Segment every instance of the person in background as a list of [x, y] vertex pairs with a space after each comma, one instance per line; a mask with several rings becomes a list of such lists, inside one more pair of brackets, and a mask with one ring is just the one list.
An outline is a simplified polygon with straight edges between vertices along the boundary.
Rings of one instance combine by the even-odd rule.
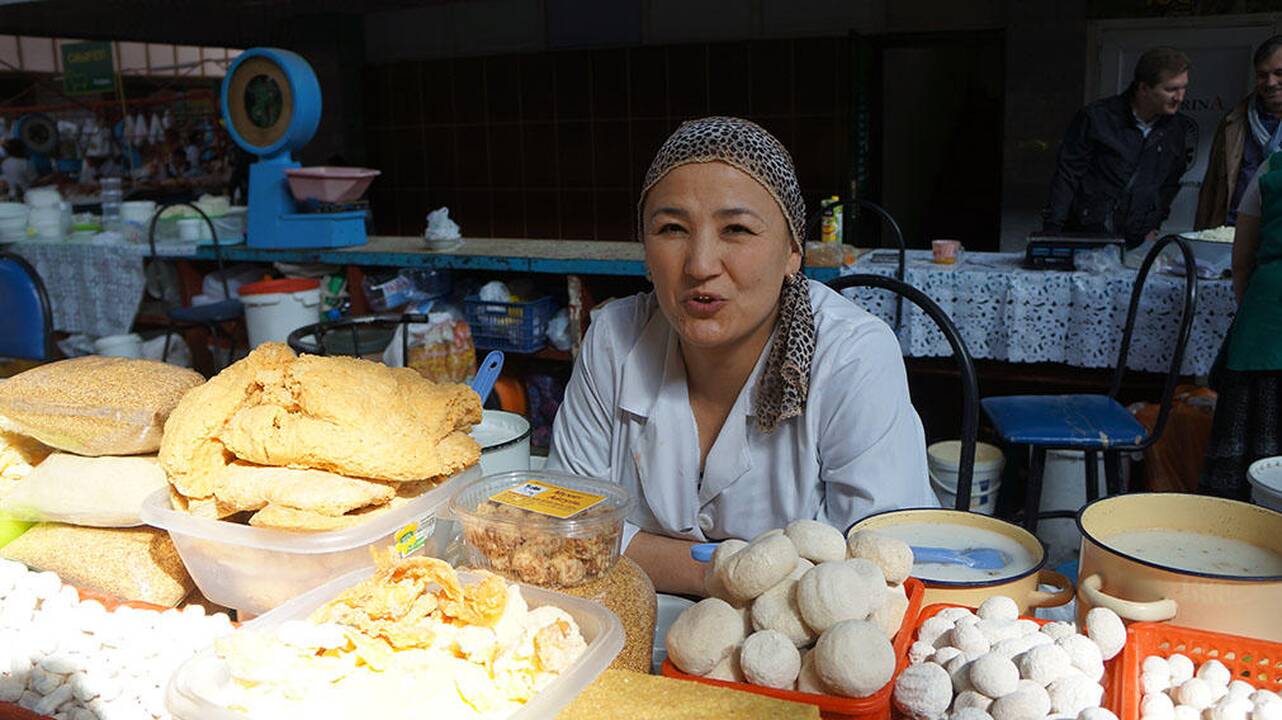
[[1051, 183], [1048, 204], [1044, 211], [1044, 233], [1073, 232], [1123, 237], [1129, 249], [1155, 237], [1170, 208], [1197, 145], [1197, 129], [1193, 120], [1179, 111], [1189, 84], [1190, 62], [1185, 54], [1173, 48], [1160, 47], [1147, 50], [1138, 60], [1132, 82], [1124, 93], [1095, 101], [1077, 112], [1059, 148], [1057, 169]]
[[28, 160], [28, 154], [26, 146], [22, 139], [12, 138], [4, 142], [6, 157], [0, 163], [0, 174], [8, 188], [8, 197], [17, 201], [21, 201], [27, 189], [36, 182], [37, 176], [34, 168]]
[[1282, 146], [1282, 35], [1275, 35], [1262, 43], [1254, 53], [1255, 90], [1234, 107], [1219, 123], [1214, 138], [1195, 216], [1195, 230], [1236, 224], [1239, 205], [1247, 187], [1263, 161]]
[[1232, 283], [1239, 307], [1227, 340], [1226, 366], [1219, 372], [1214, 384], [1218, 397], [1201, 485], [1202, 492], [1247, 501], [1251, 500], [1251, 487], [1247, 476], [1250, 465], [1258, 459], [1282, 454], [1282, 427], [1278, 424], [1282, 410], [1282, 304], [1277, 300], [1282, 294], [1282, 152], [1277, 152], [1265, 159], [1243, 192], [1238, 212], [1232, 255]]

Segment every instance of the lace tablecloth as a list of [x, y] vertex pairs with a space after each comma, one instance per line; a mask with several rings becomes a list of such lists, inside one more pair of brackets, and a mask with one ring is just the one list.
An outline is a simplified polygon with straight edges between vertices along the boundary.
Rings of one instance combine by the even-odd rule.
[[144, 289], [143, 257], [148, 248], [140, 246], [61, 242], [56, 243], [24, 242], [6, 246], [7, 250], [23, 257], [33, 265], [45, 284], [50, 301], [55, 329], [72, 334], [81, 333], [96, 337], [126, 333], [130, 331], [142, 300]]
[[[1136, 271], [1123, 268], [1107, 273], [1040, 271], [1022, 269], [1023, 254], [967, 253], [959, 266], [933, 265], [929, 252], [910, 251], [905, 281], [926, 293], [951, 316], [974, 358], [1026, 363], [1053, 362], [1088, 368], [1114, 367]], [[1183, 278], [1155, 272], [1150, 273], [1140, 305], [1127, 366], [1134, 370], [1166, 372], [1178, 330]], [[1182, 368], [1185, 374], [1207, 374], [1228, 331], [1236, 307], [1230, 280], [1200, 280], [1194, 321]], [[905, 300], [900, 340], [906, 355], [914, 357], [951, 356], [951, 348], [929, 317]], [[888, 291], [863, 288], [847, 291], [862, 306], [893, 325], [895, 300]], [[871, 263], [867, 254], [842, 274], [864, 273], [894, 276], [895, 264]]]

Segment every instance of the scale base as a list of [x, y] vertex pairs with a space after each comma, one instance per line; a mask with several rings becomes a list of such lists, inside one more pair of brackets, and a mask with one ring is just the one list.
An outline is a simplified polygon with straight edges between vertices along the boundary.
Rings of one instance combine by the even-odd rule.
[[362, 210], [339, 213], [288, 214], [278, 217], [267, 232], [255, 232], [255, 228], [251, 226], [247, 241], [249, 247], [265, 249], [301, 249], [312, 248], [323, 249], [358, 246], [366, 243], [365, 214]]

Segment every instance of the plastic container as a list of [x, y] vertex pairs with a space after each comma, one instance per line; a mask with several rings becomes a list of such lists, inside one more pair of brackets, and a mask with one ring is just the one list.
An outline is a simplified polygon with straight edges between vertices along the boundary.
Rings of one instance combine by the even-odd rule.
[[661, 667], [667, 658], [666, 637], [668, 630], [684, 610], [695, 604], [693, 600], [677, 595], [658, 593], [657, 598], [657, 613], [654, 637], [653, 654], [651, 674], [660, 674]]
[[[976, 446], [970, 505], [970, 511], [990, 515], [994, 514], [1005, 461], [1002, 451], [993, 445], [980, 442]], [[956, 501], [960, 460], [961, 442], [954, 440], [935, 443], [928, 447], [928, 470], [932, 486], [943, 508], [954, 508]]]
[[320, 284], [318, 279], [281, 279], [255, 282], [242, 285], [239, 289], [239, 297], [244, 306], [249, 345], [251, 349], [267, 342], [286, 342], [290, 333], [298, 328], [319, 322]]
[[1248, 477], [1252, 487], [1252, 501], [1256, 504], [1282, 513], [1282, 455], [1258, 460], [1251, 464], [1248, 471]]
[[118, 177], [101, 178], [101, 212], [103, 229], [117, 232], [121, 230], [122, 217], [121, 213], [123, 197], [122, 180]]
[[402, 546], [402, 554], [415, 554], [422, 550], [433, 556], [441, 554], [448, 539], [435, 532], [436, 517], [445, 507], [457, 487], [480, 477], [479, 466], [473, 466], [397, 509], [379, 514], [359, 526], [329, 532], [299, 533], [261, 528], [193, 516], [171, 508], [168, 488], [152, 494], [141, 508], [140, 517], [149, 525], [168, 531], [190, 575], [204, 596], [217, 604], [256, 616], [336, 576], [372, 564], [371, 547]]
[[43, 208], [58, 207], [62, 200], [62, 198], [58, 190], [52, 187], [39, 187], [37, 188], [28, 188], [23, 196], [26, 204], [33, 208]]
[[474, 294], [464, 300], [465, 316], [471, 327], [474, 343], [478, 349], [523, 353], [535, 353], [545, 346], [547, 325], [555, 310], [551, 297], [544, 297], [534, 301], [512, 302], [484, 301]]
[[[515, 471], [492, 475], [460, 485], [450, 503], [451, 516], [461, 525], [465, 558], [470, 566], [494, 571], [522, 582], [548, 587], [569, 587], [588, 582], [609, 571], [618, 559], [624, 522], [635, 502], [620, 485], [567, 474], [547, 472]], [[524, 503], [529, 509], [516, 508], [511, 502]]]
[[1146, 657], [1156, 655], [1166, 658], [1177, 653], [1187, 655], [1196, 667], [1211, 659], [1217, 659], [1229, 669], [1232, 679], [1246, 681], [1258, 689], [1282, 692], [1282, 643], [1272, 642], [1160, 623], [1139, 622], [1128, 625], [1128, 643], [1119, 657], [1122, 666], [1120, 676], [1121, 685], [1120, 712], [1114, 709], [1120, 720], [1139, 720], [1139, 708], [1143, 695], [1141, 680], [1141, 666]]
[[[574, 618], [587, 645], [586, 650], [560, 676], [527, 702], [524, 707], [509, 716], [507, 720], [550, 720], [605, 670], [623, 646], [624, 634], [620, 623], [614, 615], [598, 604], [540, 588], [522, 585], [521, 594], [531, 609], [547, 605], [559, 607]], [[229, 681], [225, 666], [209, 648], [182, 664], [171, 678], [166, 691], [167, 708], [173, 716], [189, 720], [244, 720], [244, 716], [219, 706], [210, 696], [217, 693], [220, 685]], [[269, 631], [288, 621], [305, 619], [315, 610], [351, 586], [370, 577], [375, 569], [370, 567], [344, 575], [293, 599], [277, 609], [241, 626], [246, 630]], [[465, 583], [476, 581], [478, 576], [460, 571], [460, 579]], [[430, 717], [430, 708], [423, 708]]]
[[783, 700], [817, 706], [824, 720], [844, 720], [858, 718], [862, 720], [891, 720], [891, 701], [895, 680], [900, 672], [908, 665], [908, 649], [915, 635], [925, 587], [913, 577], [905, 581], [905, 590], [910, 601], [900, 628], [892, 640], [896, 661], [895, 673], [886, 685], [874, 694], [864, 698], [856, 698], [808, 693], [764, 687], [751, 684], [721, 681], [686, 674], [675, 667], [670, 660], [664, 660], [661, 670], [664, 676], [730, 688]]
[[97, 355], [114, 356], [141, 359], [142, 355], [142, 338], [134, 333], [105, 336], [94, 341], [94, 350]]
[[483, 473], [488, 476], [495, 473], [513, 471], [528, 471], [530, 467], [530, 448], [531, 424], [526, 418], [516, 413], [488, 409], [483, 411], [482, 422], [472, 428], [470, 435], [481, 445], [482, 451], [480, 462]]
[[291, 168], [285, 170], [292, 195], [299, 202], [314, 200], [337, 203], [352, 202], [360, 199], [374, 179], [381, 171], [365, 168], [322, 166]]
[[158, 205], [153, 201], [128, 201], [121, 203], [120, 210], [122, 232], [128, 242], [135, 243], [146, 242], [150, 223]]

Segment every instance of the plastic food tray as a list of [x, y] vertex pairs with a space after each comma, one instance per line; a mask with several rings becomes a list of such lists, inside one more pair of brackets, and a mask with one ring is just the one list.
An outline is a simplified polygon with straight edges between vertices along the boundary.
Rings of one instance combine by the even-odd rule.
[[443, 532], [436, 532], [436, 516], [445, 508], [457, 485], [481, 476], [479, 464], [460, 473], [394, 511], [381, 514], [358, 526], [335, 531], [303, 533], [261, 528], [198, 517], [171, 509], [167, 487], [149, 496], [139, 513], [146, 524], [168, 531], [186, 567], [198, 588], [211, 602], [252, 615], [259, 615], [337, 576], [373, 564], [370, 548], [398, 545], [406, 556], [420, 551], [412, 548], [417, 538], [424, 540], [426, 554], [440, 556], [448, 540]]
[[1143, 693], [1140, 681], [1142, 661], [1151, 654], [1166, 657], [1178, 653], [1188, 656], [1196, 667], [1211, 659], [1218, 659], [1230, 670], [1233, 679], [1245, 681], [1258, 688], [1282, 693], [1282, 643], [1273, 642], [1160, 623], [1139, 622], [1129, 625], [1127, 645], [1122, 653], [1121, 694], [1119, 720], [1137, 720]]
[[[520, 585], [522, 596], [531, 608], [555, 604], [576, 619], [588, 648], [565, 672], [507, 720], [553, 720], [557, 713], [609, 666], [624, 644], [624, 630], [616, 616], [599, 604], [536, 587]], [[184, 720], [245, 720], [245, 716], [227, 710], [210, 699], [228, 679], [225, 667], [210, 647], [181, 665], [169, 682], [166, 693], [166, 703], [171, 714]], [[302, 595], [242, 626], [246, 629], [266, 631], [288, 621], [302, 619], [347, 588], [371, 576], [375, 569], [371, 567], [350, 573]], [[479, 579], [477, 574], [460, 572], [459, 576], [465, 583]], [[424, 708], [425, 714], [430, 717], [430, 708]]]
[[[1120, 717], [1120, 712], [1125, 689], [1123, 681], [1124, 670], [1123, 656], [1133, 645], [1133, 638], [1128, 635], [1127, 645], [1125, 649], [1111, 660], [1105, 662], [1105, 672], [1102, 682], [1105, 691], [1102, 702], [1102, 706]], [[912, 636], [915, 640], [922, 624], [928, 619], [948, 607], [966, 607], [973, 611], [977, 608], [951, 604], [934, 604], [922, 609]], [[1020, 619], [1031, 620], [1043, 626], [1053, 621], [1023, 615]]]
[[895, 679], [907, 664], [907, 651], [916, 633], [917, 618], [924, 595], [924, 585], [913, 577], [904, 582], [909, 604], [899, 631], [892, 640], [896, 658], [895, 674], [887, 685], [872, 695], [864, 698], [856, 698], [808, 693], [770, 688], [744, 683], [727, 682], [686, 674], [675, 667], [670, 660], [664, 660], [661, 671], [664, 676], [724, 687], [818, 707], [822, 717], [828, 720], [841, 720], [858, 717], [862, 720], [888, 720], [891, 716], [891, 696]]

